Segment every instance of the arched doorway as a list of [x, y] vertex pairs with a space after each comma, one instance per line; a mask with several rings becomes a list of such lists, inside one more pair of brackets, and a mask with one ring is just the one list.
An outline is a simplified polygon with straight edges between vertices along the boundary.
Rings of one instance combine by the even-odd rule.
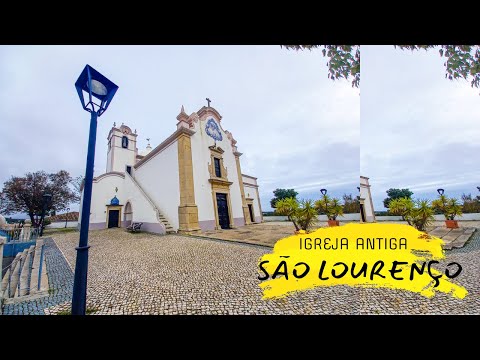
[[126, 227], [130, 226], [132, 222], [133, 214], [132, 206], [130, 202], [127, 202], [127, 203], [124, 210], [124, 227]]

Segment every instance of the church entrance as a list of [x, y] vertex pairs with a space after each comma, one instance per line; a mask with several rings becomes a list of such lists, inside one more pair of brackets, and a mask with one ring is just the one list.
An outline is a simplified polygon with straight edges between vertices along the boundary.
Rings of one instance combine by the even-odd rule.
[[119, 210], [109, 210], [108, 213], [108, 228], [119, 227]]
[[253, 204], [248, 204], [249, 213], [250, 215], [250, 219], [252, 223], [256, 221], [255, 220], [253, 212]]
[[217, 205], [218, 213], [219, 224], [222, 229], [229, 229], [230, 227], [229, 212], [227, 200], [227, 194], [221, 193], [217, 193], [216, 196]]

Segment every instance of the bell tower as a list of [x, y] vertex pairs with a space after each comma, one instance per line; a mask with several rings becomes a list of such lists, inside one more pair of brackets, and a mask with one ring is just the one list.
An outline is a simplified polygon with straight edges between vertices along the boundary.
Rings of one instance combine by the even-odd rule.
[[108, 141], [107, 163], [106, 172], [120, 172], [131, 171], [135, 163], [138, 152], [136, 143], [137, 134], [132, 132], [130, 128], [122, 123], [122, 125], [117, 129], [115, 122], [107, 137]]

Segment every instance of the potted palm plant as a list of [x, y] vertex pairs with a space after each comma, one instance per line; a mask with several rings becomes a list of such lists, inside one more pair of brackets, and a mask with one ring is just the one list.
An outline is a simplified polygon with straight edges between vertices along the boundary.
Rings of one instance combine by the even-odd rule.
[[343, 214], [343, 207], [339, 199], [335, 198], [332, 198], [329, 206], [328, 209], [327, 215], [329, 220], [328, 221], [329, 226], [339, 226], [339, 222], [337, 219], [338, 216], [342, 216]]
[[343, 207], [339, 199], [335, 198], [331, 198], [326, 194], [326, 190], [322, 188], [322, 199], [315, 201], [315, 207], [319, 213], [323, 213], [327, 216], [328, 220], [328, 226], [339, 226], [339, 222], [336, 217], [343, 215]]
[[462, 208], [457, 199], [453, 198], [449, 198], [443, 194], [443, 191], [439, 196], [439, 198], [433, 201], [432, 204], [435, 209], [443, 214], [445, 218], [445, 223], [447, 228], [458, 228], [458, 221], [454, 218], [462, 215]]
[[459, 203], [457, 199], [453, 198], [450, 198], [447, 204], [447, 210], [448, 212], [446, 216], [448, 218], [445, 220], [447, 228], [458, 228], [458, 221], [454, 219], [457, 216], [461, 216], [462, 214], [462, 207]]

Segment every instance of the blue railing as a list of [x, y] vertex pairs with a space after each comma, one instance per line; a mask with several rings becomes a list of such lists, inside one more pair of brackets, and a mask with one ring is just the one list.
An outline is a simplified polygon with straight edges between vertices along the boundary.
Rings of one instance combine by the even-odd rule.
[[20, 227], [12, 229], [0, 229], [0, 236], [6, 237], [6, 243], [12, 243], [31, 242], [35, 242], [39, 236], [40, 230], [39, 228], [27, 228]]
[[[0, 278], [0, 298], [3, 292], [4, 297], [9, 298], [16, 296], [30, 295], [41, 290], [42, 277], [45, 254], [45, 244], [41, 243], [39, 251], [35, 249], [29, 258], [19, 255], [6, 267], [1, 270], [6, 270], [3, 279]], [[26, 280], [26, 284], [23, 284], [25, 292], [22, 293], [22, 273], [24, 269], [25, 261], [30, 261], [25, 269], [28, 273]], [[34, 257], [39, 255], [40, 257], [38, 264], [38, 269], [34, 269], [33, 267], [35, 259]], [[38, 281], [36, 283], [32, 283], [32, 277], [35, 270]], [[12, 281], [16, 284], [12, 288]]]
[[39, 237], [40, 229], [36, 228], [24, 227], [19, 227], [11, 229], [0, 229], [0, 236], [5, 237], [7, 242], [4, 244], [3, 257], [14, 257], [17, 253], [21, 252], [25, 249], [29, 248], [31, 245], [35, 245], [38, 237]]
[[42, 244], [41, 251], [39, 266], [38, 275], [38, 279], [37, 290], [40, 290], [41, 286], [42, 270], [43, 266], [44, 252], [45, 248], [45, 244]]

